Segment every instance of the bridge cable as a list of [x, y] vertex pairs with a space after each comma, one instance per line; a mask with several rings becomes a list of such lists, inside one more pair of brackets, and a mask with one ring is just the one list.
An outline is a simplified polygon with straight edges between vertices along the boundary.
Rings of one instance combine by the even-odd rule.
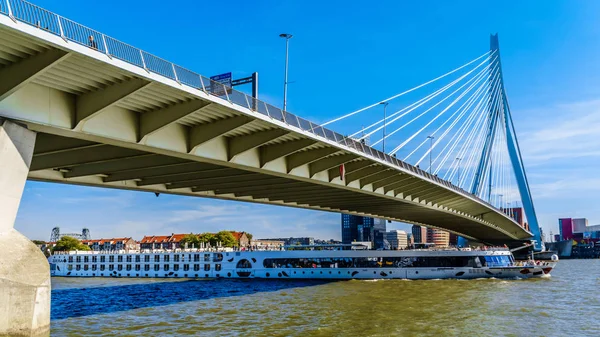
[[454, 73], [466, 67], [482, 58], [487, 56], [488, 58], [492, 55], [496, 53], [496, 49], [490, 53], [489, 51], [480, 56], [473, 60], [457, 68], [438, 77], [434, 79], [417, 86], [405, 91], [373, 104], [350, 113], [327, 122], [322, 124], [321, 126], [325, 126], [329, 124], [333, 123], [351, 116], [361, 112], [378, 105], [382, 102], [387, 102], [425, 86], [445, 77]]
[[451, 108], [459, 101], [468, 93], [472, 90], [475, 85], [479, 83], [485, 76], [481, 76], [473, 83], [462, 93], [452, 102], [444, 109], [433, 118], [428, 121], [424, 126], [411, 136], [389, 153], [393, 154], [400, 150], [407, 144], [424, 130], [428, 127], [441, 116]]
[[[417, 161], [415, 165], [419, 165], [436, 146], [441, 142], [451, 129], [452, 129], [471, 107], [476, 101], [481, 101], [481, 97], [486, 92], [484, 91], [485, 85], [482, 84], [463, 104], [462, 106], [458, 108], [454, 114], [450, 116], [447, 120], [431, 133], [432, 136], [436, 135], [439, 130], [452, 120], [451, 125], [443, 132], [441, 136], [437, 137], [431, 148]], [[404, 159], [405, 163], [409, 158], [413, 154], [425, 144], [427, 143], [427, 139], [425, 139], [408, 155]], [[457, 117], [453, 119], [454, 115], [459, 112], [461, 113]]]
[[[437, 167], [434, 174], [438, 174], [438, 172], [442, 169], [449, 157], [454, 151], [456, 147], [461, 141], [465, 133], [470, 127], [474, 121], [479, 121], [482, 117], [475, 118], [477, 114], [481, 112], [480, 109], [485, 98], [485, 96], [480, 99], [480, 100], [475, 108], [466, 120], [453, 135], [436, 157], [431, 164], [436, 164], [440, 156], [444, 155], [441, 163]], [[446, 152], [447, 146], [451, 146], [450, 150]]]
[[[452, 82], [443, 87], [435, 92], [420, 100], [390, 115], [385, 118], [380, 120], [375, 123], [371, 124], [367, 129], [375, 125], [377, 125], [387, 120], [384, 125], [379, 127], [368, 133], [358, 139], [364, 139], [372, 135], [382, 129], [386, 126], [390, 125], [401, 118], [423, 105], [447, 90], [467, 77], [473, 72], [489, 60], [485, 60], [470, 71], [461, 76]], [[455, 93], [453, 92], [440, 101], [438, 104], [442, 102]], [[350, 138], [361, 132], [365, 129], [357, 132], [350, 136]], [[390, 119], [392, 117], [401, 113], [403, 113], [400, 116]], [[371, 145], [371, 147], [375, 145], [387, 137], [387, 136], [376, 143]]]
[[[479, 77], [487, 68], [483, 68], [477, 75], [470, 79], [465, 83], [451, 93], [429, 108], [412, 119], [388, 134], [384, 137], [371, 145], [373, 146], [386, 139], [404, 128], [427, 113], [435, 108], [458, 92], [467, 85], [474, 80], [479, 81]], [[400, 148], [395, 148], [397, 149], [392, 150], [389, 154], [394, 154]], [[454, 105], [456, 103], [456, 99], [455, 101], [450, 105]], [[480, 65], [471, 71], [471, 72], [478, 68], [481, 64]]]

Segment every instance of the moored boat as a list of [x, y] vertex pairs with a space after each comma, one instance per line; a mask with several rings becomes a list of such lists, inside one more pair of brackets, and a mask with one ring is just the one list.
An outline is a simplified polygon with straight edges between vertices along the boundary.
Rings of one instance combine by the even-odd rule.
[[549, 276], [558, 259], [555, 255], [550, 261], [515, 261], [511, 251], [499, 247], [487, 250], [454, 249], [442, 250], [404, 250], [400, 251], [384, 250], [273, 250], [251, 251], [190, 249], [180, 249], [168, 251], [88, 251], [58, 252], [49, 257], [51, 276], [84, 277], [183, 278], [233, 278], [300, 279], [463, 279], [486, 278], [531, 278]]

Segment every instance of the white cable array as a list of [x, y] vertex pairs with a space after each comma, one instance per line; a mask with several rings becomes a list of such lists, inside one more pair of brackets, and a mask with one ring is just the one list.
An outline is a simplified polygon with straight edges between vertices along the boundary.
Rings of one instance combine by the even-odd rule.
[[484, 78], [483, 74], [477, 79], [463, 92], [455, 99], [450, 104], [427, 123], [424, 126], [398, 146], [390, 153], [393, 154], [401, 149], [413, 139], [428, 127], [441, 116], [451, 108], [459, 101], [468, 93], [472, 90], [474, 86], [480, 82]]
[[[437, 132], [447, 124], [448, 122], [452, 121], [449, 127], [443, 132], [441, 136], [437, 137], [436, 140], [430, 149], [417, 161], [415, 165], [419, 165], [427, 156], [444, 138], [450, 131], [462, 118], [465, 114], [471, 107], [475, 101], [481, 102], [485, 96], [484, 97], [485, 89], [486, 85], [482, 84], [448, 119], [435, 130], [430, 134], [433, 136], [437, 135]], [[423, 145], [427, 143], [427, 139], [425, 139], [411, 153], [404, 158], [405, 163], [409, 159], [411, 155], [421, 148]], [[459, 112], [461, 113], [455, 118], [452, 118]]]
[[[429, 112], [461, 90], [461, 89], [470, 84], [475, 79], [479, 80], [480, 75], [488, 68], [486, 67], [481, 70], [477, 75], [470, 79], [465, 83], [451, 93], [435, 104], [409, 121], [404, 124], [388, 134], [377, 142], [372, 145], [374, 145], [389, 137], [398, 132], [415, 121]], [[388, 153], [392, 154], [396, 153], [400, 148], [396, 148]], [[465, 76], [469, 74], [478, 68], [481, 64], [475, 68], [468, 73], [463, 76]], [[452, 103], [453, 105], [456, 101]]]
[[492, 55], [496, 53], [496, 49], [491, 53], [487, 52], [475, 59], [459, 67], [436, 78], [413, 88], [385, 99], [373, 104], [350, 113], [327, 122], [320, 126], [324, 126], [346, 118], [361, 112], [378, 105], [382, 102], [387, 102], [425, 86], [443, 78], [456, 72], [466, 67], [482, 58], [487, 56], [488, 58]]
[[[474, 129], [478, 129], [475, 127], [471, 128], [472, 124], [476, 126], [481, 125], [485, 118], [484, 116], [488, 114], [488, 109], [482, 104], [483, 100], [478, 103], [478, 104], [469, 120], [466, 121], [453, 136], [433, 162], [435, 164], [440, 156], [444, 154], [442, 161], [436, 168], [435, 173], [436, 175], [443, 168], [450, 155], [454, 153], [456, 146], [462, 142], [465, 144], [462, 140], [467, 130], [472, 130], [469, 134], [466, 139], [470, 139]], [[491, 83], [496, 83], [494, 89], [495, 91], [499, 87], [498, 82], [499, 75], [494, 72], [495, 78]], [[450, 150], [446, 151], [446, 148], [451, 145]], [[480, 117], [475, 118], [478, 114]], [[461, 150], [458, 151], [460, 154]]]
[[[480, 67], [488, 62], [488, 60], [484, 60], [474, 68], [449, 84], [435, 92], [418, 104], [415, 105], [408, 110], [403, 113], [399, 116], [389, 120], [389, 118], [407, 109], [408, 107], [401, 110], [397, 112], [386, 118], [387, 122], [385, 124], [362, 136], [360, 139], [364, 139], [372, 135], [387, 126], [393, 123], [421, 106], [436, 97], [464, 79]], [[426, 113], [440, 104], [462, 88], [466, 84], [470, 82], [467, 82], [461, 86], [461, 87], [445, 97], [440, 101], [423, 113], [420, 116]], [[384, 137], [375, 143], [370, 145], [373, 146], [377, 144], [395, 133], [400, 130], [395, 130]], [[372, 124], [374, 125], [383, 122], [383, 120], [381, 120], [376, 123]], [[482, 71], [486, 69], [485, 67]], [[472, 79], [468, 80], [471, 81]]]

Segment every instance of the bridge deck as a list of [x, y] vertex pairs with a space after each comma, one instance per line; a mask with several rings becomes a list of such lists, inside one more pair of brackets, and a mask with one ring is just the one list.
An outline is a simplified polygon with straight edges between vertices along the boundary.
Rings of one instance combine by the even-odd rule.
[[[203, 77], [129, 46], [114, 49], [124, 55], [140, 54], [141, 64], [121, 59], [102, 48], [92, 49], [84, 41], [61, 37], [54, 28], [45, 29], [0, 15], [0, 116], [22, 123], [39, 133], [29, 177], [35, 180], [257, 202], [373, 216], [442, 228], [486, 242], [530, 238], [531, 234], [494, 207], [451, 184], [410, 165], [259, 101], [231, 89], [221, 89]], [[95, 35], [97, 41], [108, 40], [107, 47], [120, 42], [84, 27], [86, 35]], [[345, 165], [346, 176], [341, 180], [339, 166]]]

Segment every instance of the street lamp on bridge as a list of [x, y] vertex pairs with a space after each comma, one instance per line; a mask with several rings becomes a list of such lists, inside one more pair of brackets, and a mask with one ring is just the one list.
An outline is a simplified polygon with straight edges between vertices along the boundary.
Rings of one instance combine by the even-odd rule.
[[382, 102], [378, 103], [384, 107], [383, 132], [382, 149], [385, 154], [385, 147], [386, 129], [386, 118], [387, 120], [386, 113], [386, 109], [389, 104], [388, 102]]
[[288, 57], [289, 43], [289, 39], [291, 39], [293, 35], [285, 33], [283, 33], [279, 35], [279, 36], [286, 39], [286, 44], [285, 61], [285, 65], [284, 86], [284, 91], [283, 106], [283, 110], [286, 111], [287, 105], [287, 95], [288, 73]]
[[431, 175], [432, 167], [432, 146], [433, 140], [435, 137], [431, 135], [430, 135], [426, 137], [430, 140], [429, 157], [429, 172]]

